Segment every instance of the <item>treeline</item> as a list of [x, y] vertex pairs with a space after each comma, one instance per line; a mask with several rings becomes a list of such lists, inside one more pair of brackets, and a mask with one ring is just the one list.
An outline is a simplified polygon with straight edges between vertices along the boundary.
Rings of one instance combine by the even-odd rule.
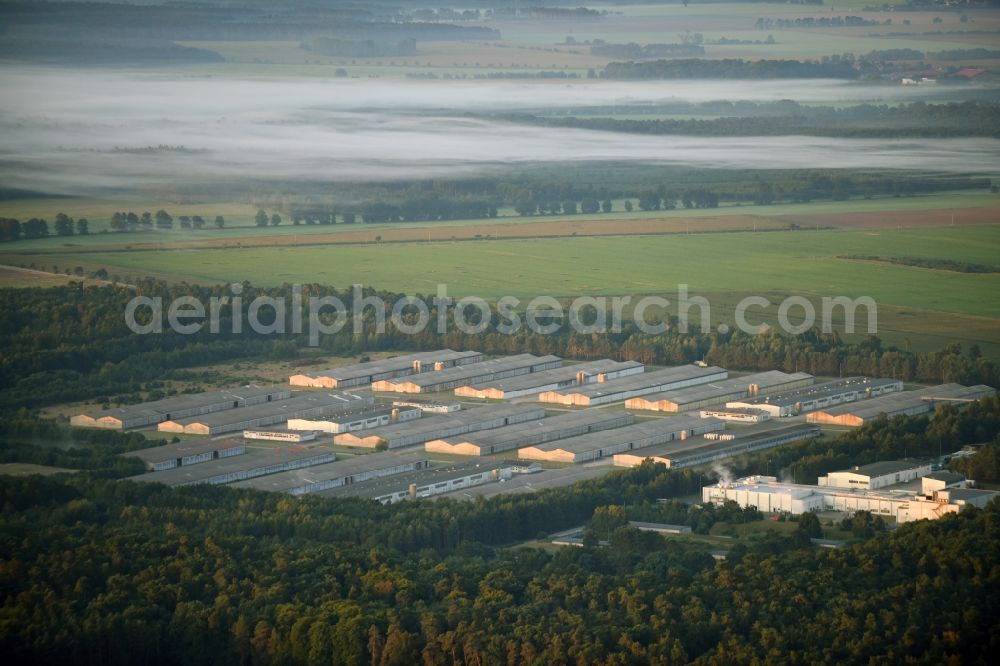
[[839, 258], [852, 260], [873, 261], [909, 266], [966, 273], [1000, 273], [1000, 267], [969, 262], [945, 259], [885, 256], [847, 255]]
[[895, 106], [866, 104], [844, 107], [816, 107], [787, 103], [758, 105], [757, 109], [741, 107], [738, 111], [752, 115], [701, 119], [628, 119], [588, 117], [546, 117], [519, 115], [505, 116], [512, 120], [550, 127], [563, 127], [654, 135], [735, 136], [777, 136], [802, 135], [853, 138], [955, 137], [966, 136], [1000, 137], [1000, 102], [966, 101], [957, 103], [931, 104], [920, 102]]
[[[765, 655], [809, 663], [915, 662], [928, 663], [989, 663], [1000, 633], [1000, 598], [992, 592], [1000, 581], [1000, 508], [996, 504], [931, 521], [920, 521], [835, 551], [810, 547], [805, 518], [793, 538], [771, 535], [730, 547], [725, 562], [715, 563], [705, 545], [621, 527], [616, 506], [674, 497], [698, 483], [696, 475], [645, 466], [565, 488], [471, 502], [419, 501], [387, 506], [355, 499], [300, 498], [219, 487], [176, 488], [83, 478], [0, 478], [0, 546], [4, 553], [0, 579], [6, 598], [0, 640], [9, 659], [18, 662], [239, 664], [397, 664], [512, 663], [755, 664]], [[588, 521], [613, 527], [607, 547], [564, 548], [551, 554], [537, 549], [495, 547]]]
[[397, 42], [378, 42], [374, 40], [354, 40], [323, 37], [317, 37], [300, 44], [303, 50], [324, 55], [344, 57], [362, 58], [415, 55], [417, 53], [416, 40], [408, 39]]
[[[874, 26], [882, 24], [878, 20], [868, 19], [858, 16], [849, 15], [849, 16], [813, 17], [799, 17], [792, 19], [775, 19], [763, 17], [757, 19], [754, 25], [755, 29], [762, 30], [793, 28], [799, 29], [804, 28], [828, 28]], [[886, 22], [891, 24], [891, 19]]]
[[[40, 218], [32, 218], [22, 223], [16, 218], [0, 218], [0, 241], [14, 241], [22, 239], [34, 239], [48, 236], [50, 232], [48, 222]], [[85, 217], [75, 220], [64, 213], [58, 213], [54, 221], [53, 229], [56, 236], [64, 237], [76, 234], [83, 235], [89, 235], [89, 222]]]
[[6, 38], [0, 41], [0, 59], [71, 65], [106, 65], [113, 64], [146, 65], [162, 63], [213, 63], [225, 61], [220, 54], [209, 49], [190, 47], [168, 42], [133, 40], [129, 39], [101, 41], [94, 39], [83, 40], [40, 38], [34, 35], [29, 38]]
[[689, 44], [653, 43], [641, 45], [636, 43], [618, 44], [601, 43], [592, 45], [589, 50], [592, 55], [610, 58], [637, 60], [641, 59], [675, 57], [693, 57], [705, 55], [705, 49], [700, 44]]
[[17, 1], [0, 3], [0, 17], [7, 30], [6, 36], [28, 37], [48, 34], [61, 34], [68, 29], [75, 34], [85, 34], [93, 41], [116, 39], [136, 41], [192, 41], [267, 40], [298, 41], [318, 35], [344, 39], [399, 42], [404, 40], [435, 41], [500, 39], [500, 32], [483, 26], [461, 26], [445, 23], [411, 21], [401, 10], [390, 5], [382, 6], [378, 3], [336, 3], [330, 4], [294, 3], [277, 12], [265, 4], [235, 5], [208, 3], [173, 3], [146, 5], [94, 2], [50, 2], [42, 3]]
[[130, 451], [165, 444], [166, 440], [150, 440], [140, 433], [129, 433], [117, 431], [67, 428], [52, 421], [38, 418], [24, 409], [0, 416], [0, 462], [30, 463], [79, 470], [86, 470], [100, 477], [117, 478], [139, 474], [144, 471], [144, 464], [136, 458], [123, 458], [120, 454]]
[[[997, 438], [978, 449], [972, 456], [953, 457], [948, 464], [950, 469], [978, 482], [1000, 483], [1000, 438]], [[983, 439], [973, 443], [982, 443]]]
[[856, 79], [861, 75], [851, 62], [812, 62], [793, 60], [770, 60], [748, 61], [737, 59], [706, 60], [702, 59], [677, 59], [634, 62], [610, 62], [601, 73], [601, 78], [624, 80], [663, 79], [760, 79], [815, 78]]
[[[177, 369], [204, 366], [246, 357], [294, 358], [308, 343], [308, 321], [303, 321], [303, 334], [259, 335], [245, 325], [241, 333], [233, 334], [231, 305], [221, 306], [219, 333], [211, 333], [208, 326], [190, 336], [173, 333], [166, 325], [162, 334], [138, 335], [131, 332], [124, 322], [125, 305], [136, 295], [159, 296], [166, 302], [187, 294], [206, 304], [213, 297], [233, 296], [228, 286], [169, 285], [152, 280], [138, 280], [134, 290], [108, 285], [82, 287], [78, 284], [40, 289], [0, 289], [0, 306], [6, 316], [0, 320], [0, 408], [36, 407], [86, 399], [104, 403], [140, 390], [145, 383], [166, 378]], [[771, 333], [753, 336], [738, 331], [701, 333], [680, 330], [674, 317], [669, 318], [667, 332], [657, 335], [643, 333], [627, 322], [620, 333], [597, 335], [575, 333], [565, 319], [555, 321], [559, 329], [545, 336], [523, 328], [515, 335], [500, 334], [496, 328], [507, 319], [492, 309], [488, 327], [479, 334], [465, 334], [452, 327], [440, 335], [432, 325], [418, 334], [402, 334], [391, 325], [378, 334], [374, 312], [368, 307], [363, 314], [363, 330], [353, 331], [349, 326], [319, 340], [321, 349], [326, 353], [353, 357], [369, 351], [452, 349], [474, 349], [496, 355], [528, 352], [584, 360], [611, 357], [658, 365], [679, 365], [701, 360], [735, 370], [796, 370], [820, 376], [860, 375], [894, 377], [906, 381], [1000, 385], [1000, 367], [974, 347], [964, 350], [958, 343], [936, 352], [914, 352], [884, 346], [875, 336], [861, 343], [845, 343], [837, 333], [822, 334], [814, 330], [795, 337]], [[246, 325], [249, 305], [259, 294], [292, 299], [291, 285], [262, 289], [245, 284], [240, 315]], [[303, 303], [313, 296], [336, 296], [349, 307], [352, 293], [314, 284], [302, 286]], [[403, 295], [367, 290], [381, 297], [389, 309]], [[423, 299], [434, 322], [438, 309], [430, 295]]]

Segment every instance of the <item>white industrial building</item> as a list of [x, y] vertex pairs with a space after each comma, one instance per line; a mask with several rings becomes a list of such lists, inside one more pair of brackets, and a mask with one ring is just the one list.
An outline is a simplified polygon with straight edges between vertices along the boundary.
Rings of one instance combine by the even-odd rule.
[[865, 465], [855, 466], [851, 469], [832, 472], [816, 481], [818, 486], [875, 490], [889, 486], [912, 481], [931, 473], [932, 465], [928, 462], [882, 461]]
[[448, 349], [403, 355], [382, 360], [353, 364], [321, 371], [292, 375], [288, 382], [293, 386], [333, 389], [341, 389], [364, 386], [380, 380], [440, 370], [457, 366], [482, 362], [483, 356], [480, 352], [470, 351], [458, 352]]
[[356, 447], [393, 449], [421, 444], [431, 440], [444, 438], [544, 418], [545, 414], [543, 409], [533, 406], [499, 405], [475, 408], [439, 416], [428, 416], [411, 422], [395, 424], [357, 433], [344, 433], [335, 435], [334, 442], [339, 445]]
[[458, 411], [462, 408], [461, 403], [456, 402], [452, 403], [431, 402], [415, 400], [395, 400], [391, 403], [395, 407], [413, 407], [421, 410], [421, 412], [431, 414], [446, 414]]
[[189, 440], [183, 442], [179, 442], [123, 453], [122, 457], [133, 457], [142, 460], [148, 470], [153, 471], [165, 470], [183, 466], [192, 465], [244, 454], [246, 450], [244, 443], [233, 440]]
[[667, 443], [636, 452], [628, 452], [616, 454], [613, 460], [615, 466], [626, 467], [634, 467], [640, 465], [647, 459], [655, 463], [661, 463], [672, 470], [709, 463], [763, 450], [799, 441], [818, 437], [821, 432], [818, 426], [801, 424], [787, 427], [764, 430], [755, 430], [747, 429], [747, 432], [712, 432], [705, 435]]
[[242, 455], [237, 455], [210, 461], [195, 465], [175, 467], [130, 478], [136, 481], [161, 483], [171, 486], [184, 486], [210, 484], [214, 485], [231, 483], [260, 476], [327, 463], [336, 460], [336, 455], [331, 449], [320, 447], [309, 448], [295, 445], [284, 448], [250, 451]]
[[904, 386], [901, 381], [893, 379], [875, 379], [864, 377], [850, 377], [782, 393], [725, 402], [729, 408], [754, 409], [765, 411], [775, 418], [792, 416], [847, 403], [855, 402], [902, 391]]
[[321, 432], [337, 434], [364, 430], [388, 425], [392, 423], [401, 423], [410, 421], [422, 417], [422, 412], [419, 408], [411, 407], [394, 407], [390, 408], [367, 410], [356, 412], [349, 412], [319, 419], [288, 419], [288, 430], [313, 430]]
[[570, 387], [602, 382], [644, 372], [644, 364], [632, 361], [620, 362], [607, 359], [597, 361], [565, 366], [510, 378], [483, 382], [458, 387], [454, 390], [456, 396], [484, 399], [512, 399]]
[[372, 383], [372, 390], [383, 392], [406, 393], [426, 393], [442, 391], [449, 391], [464, 385], [497, 380], [548, 370], [562, 366], [562, 358], [550, 355], [540, 357], [528, 353], [487, 360], [476, 364], [445, 369], [437, 372], [411, 375], [394, 379], [381, 380]]
[[753, 396], [759, 396], [813, 385], [814, 377], [806, 373], [787, 373], [780, 371], [766, 371], [680, 389], [633, 398], [626, 401], [626, 408], [630, 409], [669, 412], [674, 413], [695, 410], [704, 407], [721, 405], [731, 400], [738, 400]]
[[697, 417], [673, 417], [648, 420], [628, 426], [549, 442], [519, 449], [518, 454], [519, 459], [569, 463], [581, 463], [612, 456], [619, 453], [645, 448], [676, 440], [683, 440], [710, 432], [722, 431], [726, 424], [715, 419], [701, 419]]
[[306, 469], [284, 472], [234, 483], [232, 487], [241, 487], [300, 495], [316, 493], [335, 488], [428, 468], [430, 464], [425, 455], [421, 453], [376, 452], [371, 454], [355, 456], [329, 463], [310, 467]]
[[475, 456], [489, 455], [522, 447], [599, 431], [622, 427], [634, 423], [634, 417], [627, 412], [593, 409], [572, 412], [479, 432], [428, 441], [424, 446], [427, 452]]
[[315, 440], [317, 436], [316, 431], [300, 431], [296, 432], [282, 431], [248, 430], [244, 430], [243, 434], [243, 438], [248, 440], [269, 441], [275, 441], [291, 443], [300, 443]]
[[162, 432], [180, 433], [212, 436], [218, 434], [244, 430], [254, 430], [279, 423], [283, 423], [291, 419], [333, 415], [356, 410], [372, 405], [374, 401], [372, 397], [346, 393], [301, 392], [288, 399], [247, 408], [235, 409], [188, 418], [167, 420], [158, 424], [158, 430]]
[[168, 420], [196, 416], [287, 399], [291, 397], [291, 392], [285, 388], [246, 386], [222, 390], [179, 395], [159, 400], [121, 407], [78, 414], [71, 417], [70, 422], [71, 426], [121, 430], [154, 425]]
[[729, 408], [725, 407], [716, 407], [714, 408], [704, 408], [699, 410], [699, 415], [703, 418], [716, 418], [728, 422], [751, 424], [757, 424], [769, 420], [771, 416], [768, 412], [754, 409]]
[[702, 501], [720, 504], [730, 499], [743, 507], [755, 506], [760, 511], [769, 513], [782, 512], [797, 514], [830, 510], [847, 512], [866, 511], [903, 523], [923, 519], [935, 519], [951, 513], [957, 513], [969, 506], [983, 507], [1000, 493], [963, 488], [949, 488], [928, 493], [903, 490], [870, 490], [780, 483], [772, 476], [756, 476], [740, 479], [733, 483], [703, 487]]
[[639, 396], [674, 390], [725, 379], [729, 376], [727, 371], [716, 366], [704, 367], [693, 365], [686, 365], [642, 373], [614, 380], [565, 389], [546, 391], [539, 394], [539, 400], [543, 402], [575, 406], [594, 406], [627, 400]]

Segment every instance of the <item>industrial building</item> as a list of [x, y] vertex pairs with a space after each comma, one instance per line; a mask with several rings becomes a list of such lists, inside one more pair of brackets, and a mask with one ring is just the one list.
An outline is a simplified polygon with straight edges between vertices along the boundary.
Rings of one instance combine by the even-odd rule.
[[410, 421], [422, 417], [422, 412], [419, 408], [411, 407], [394, 407], [388, 408], [349, 412], [319, 419], [306, 419], [302, 418], [288, 419], [288, 430], [312, 430], [336, 434], [351, 432], [389, 425], [391, 423], [401, 423]]
[[458, 352], [448, 349], [431, 352], [423, 352], [398, 356], [383, 360], [354, 364], [316, 372], [292, 375], [289, 379], [289, 385], [314, 388], [341, 389], [364, 386], [380, 380], [393, 378], [481, 362], [484, 356], [479, 352], [471, 351]]
[[304, 469], [279, 473], [234, 483], [233, 487], [249, 488], [300, 495], [316, 493], [343, 486], [347, 486], [384, 477], [427, 469], [430, 464], [425, 455], [418, 453], [377, 452], [372, 454], [355, 456], [327, 464], [317, 465]]
[[427, 373], [373, 382], [371, 390], [384, 392], [407, 393], [425, 393], [451, 390], [464, 385], [498, 380], [556, 368], [562, 366], [562, 358], [550, 355], [539, 357], [532, 354], [520, 354], [511, 356], [487, 360], [468, 366], [455, 367], [432, 373]]
[[133, 457], [142, 460], [149, 471], [156, 471], [202, 463], [232, 456], [241, 455], [246, 452], [245, 445], [241, 442], [233, 440], [210, 440], [204, 439], [173, 443], [140, 450], [123, 453], [122, 457]]
[[755, 409], [766, 411], [774, 418], [793, 416], [846, 403], [850, 403], [902, 391], [904, 386], [900, 380], [859, 377], [849, 377], [791, 391], [741, 400], [727, 401], [726, 406], [732, 408]]
[[332, 415], [355, 410], [373, 404], [373, 397], [347, 393], [336, 393], [302, 392], [291, 398], [250, 408], [236, 409], [193, 417], [163, 421], [158, 426], [159, 431], [166, 432], [205, 435], [209, 436], [241, 430], [252, 430], [284, 422], [290, 419]]
[[676, 440], [682, 440], [707, 433], [723, 430], [725, 424], [715, 419], [701, 419], [697, 417], [671, 417], [673, 418], [654, 419], [623, 427], [540, 444], [519, 449], [518, 454], [519, 459], [569, 463], [582, 463], [637, 449], [641, 449]]
[[72, 426], [120, 430], [155, 425], [164, 421], [213, 413], [291, 398], [291, 392], [286, 388], [246, 386], [222, 390], [178, 395], [165, 399], [110, 409], [83, 413], [72, 416], [70, 422]]
[[243, 430], [243, 438], [248, 440], [277, 441], [289, 443], [300, 443], [315, 440], [317, 436], [316, 431], [305, 431], [295, 432], [283, 431]]
[[614, 456], [614, 466], [631, 467], [641, 465], [647, 458], [656, 463], [661, 463], [670, 469], [684, 468], [730, 458], [739, 455], [763, 450], [806, 439], [818, 437], [821, 433], [819, 426], [803, 425], [797, 425], [769, 430], [756, 430], [743, 433], [713, 433], [703, 436], [656, 446], [636, 453], [621, 453]]
[[852, 426], [856, 427], [883, 416], [890, 418], [903, 415], [917, 415], [931, 411], [937, 403], [963, 403], [977, 400], [983, 397], [995, 395], [996, 390], [989, 386], [979, 385], [967, 387], [954, 383], [885, 395], [853, 404], [844, 404], [806, 414], [807, 421], [811, 423]]
[[415, 400], [394, 400], [391, 406], [398, 407], [413, 407], [419, 409], [424, 413], [435, 414], [446, 414], [458, 411], [462, 408], [459, 402], [449, 403], [431, 402]]
[[352, 497], [359, 497], [373, 500], [385, 504], [411, 499], [424, 498], [509, 479], [513, 476], [513, 470], [509, 463], [465, 463], [373, 480], [367, 482], [337, 487], [323, 492], [323, 496]]
[[725, 379], [729, 376], [726, 370], [714, 366], [708, 367], [701, 367], [694, 365], [687, 365], [643, 373], [605, 382], [592, 384], [580, 387], [542, 392], [538, 395], [541, 402], [578, 406], [593, 406], [626, 400], [634, 397], [673, 390]]
[[747, 409], [720, 407], [704, 408], [699, 410], [699, 415], [703, 418], [717, 418], [724, 421], [729, 422], [752, 424], [756, 424], [770, 419], [770, 414], [765, 411], [753, 409]]
[[242, 455], [231, 456], [196, 465], [175, 467], [130, 478], [136, 481], [161, 483], [171, 486], [183, 486], [207, 484], [226, 484], [255, 477], [327, 463], [336, 460], [336, 455], [331, 449], [320, 447], [309, 448], [295, 445], [284, 448], [250, 451]]
[[780, 391], [787, 391], [812, 385], [815, 378], [807, 373], [787, 373], [780, 371], [768, 371], [744, 376], [663, 393], [658, 393], [630, 399], [625, 403], [628, 409], [657, 411], [674, 413], [694, 410], [710, 406], [721, 405], [731, 400], [738, 400], [751, 396], [766, 395]]
[[811, 511], [867, 511], [873, 514], [895, 519], [898, 524], [923, 519], [935, 519], [951, 513], [957, 513], [969, 506], [982, 507], [1000, 494], [996, 492], [963, 488], [949, 488], [928, 493], [897, 490], [868, 490], [780, 483], [772, 476], [755, 476], [741, 479], [733, 483], [704, 487], [702, 493], [703, 501], [720, 504], [728, 500], [734, 501], [743, 507], [753, 506], [763, 512], [783, 512], [799, 514]]
[[482, 382], [458, 387], [454, 390], [456, 396], [484, 399], [512, 399], [570, 387], [602, 382], [644, 372], [644, 365], [633, 361], [619, 362], [607, 359], [598, 361], [566, 366], [500, 380]]
[[402, 447], [423, 444], [430, 440], [439, 439], [544, 418], [545, 413], [543, 409], [533, 406], [500, 405], [475, 408], [439, 416], [427, 417], [406, 423], [395, 424], [358, 433], [346, 433], [335, 435], [335, 444], [357, 447], [394, 449]]
[[844, 470], [836, 471], [818, 479], [817, 485], [822, 487], [851, 488], [874, 490], [897, 484], [905, 483], [922, 477], [932, 472], [932, 467], [929, 462], [881, 461]]
[[566, 413], [554, 416], [460, 436], [432, 440], [425, 443], [425, 450], [429, 452], [475, 456], [489, 455], [509, 450], [589, 433], [631, 425], [635, 420], [633, 416], [625, 412], [593, 409]]

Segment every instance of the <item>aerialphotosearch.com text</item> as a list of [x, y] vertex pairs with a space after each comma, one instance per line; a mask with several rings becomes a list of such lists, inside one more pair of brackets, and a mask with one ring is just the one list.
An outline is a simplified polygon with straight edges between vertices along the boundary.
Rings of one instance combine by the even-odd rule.
[[[168, 329], [180, 334], [196, 334], [208, 327], [209, 333], [219, 333], [225, 320], [227, 331], [237, 335], [248, 329], [261, 335], [307, 334], [310, 346], [318, 346], [322, 336], [337, 334], [350, 324], [352, 333], [384, 333], [390, 325], [403, 334], [423, 334], [431, 325], [439, 335], [455, 330], [471, 335], [490, 331], [513, 336], [525, 328], [536, 334], [554, 334], [567, 327], [580, 334], [620, 333], [628, 320], [641, 332], [652, 335], [667, 333], [673, 314], [678, 330], [729, 333], [729, 324], [712, 324], [712, 304], [703, 296], [689, 294], [688, 285], [679, 284], [674, 301], [660, 295], [632, 296], [580, 296], [568, 303], [547, 295], [526, 299], [508, 295], [491, 302], [475, 295], [456, 299], [448, 295], [447, 285], [438, 285], [436, 295], [426, 300], [415, 296], [402, 296], [390, 302], [375, 294], [366, 294], [360, 285], [353, 285], [348, 303], [334, 295], [303, 297], [301, 285], [294, 285], [290, 296], [258, 295], [244, 304], [243, 284], [231, 284], [230, 294], [210, 297], [207, 303], [192, 296], [181, 296], [164, 303], [163, 297], [135, 296], [127, 305], [124, 315], [128, 328], [136, 334], [156, 334]], [[732, 317], [736, 329], [754, 336], [772, 329], [765, 319], [773, 320], [780, 331], [798, 335], [818, 326], [823, 333], [832, 332], [836, 319], [845, 333], [856, 333], [856, 323], [864, 318], [866, 334], [877, 334], [877, 305], [871, 297], [822, 297], [818, 311], [812, 300], [793, 294], [777, 303], [763, 296], [750, 295], [737, 302]]]

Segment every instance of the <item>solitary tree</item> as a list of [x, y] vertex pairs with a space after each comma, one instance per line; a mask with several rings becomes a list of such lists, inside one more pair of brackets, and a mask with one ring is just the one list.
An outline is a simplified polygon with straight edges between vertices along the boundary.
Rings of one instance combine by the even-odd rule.
[[214, 223], [216, 227], [220, 229], [224, 227], [225, 223], [224, 217], [221, 215], [217, 215], [215, 218]]
[[172, 225], [173, 219], [166, 211], [161, 209], [155, 215], [156, 227], [159, 229], [171, 229]]
[[282, 218], [276, 213], [271, 216], [270, 221], [270, 222], [272, 226], [276, 226], [280, 224], [282, 220]]
[[77, 233], [80, 235], [89, 235], [89, 224], [87, 218], [81, 218], [76, 221]]
[[205, 224], [204, 219], [200, 216], [195, 215], [191, 219], [194, 229], [199, 229], [203, 228], [204, 224]]
[[601, 208], [604, 213], [608, 213], [612, 212], [613, 208], [612, 202], [610, 198], [605, 198], [601, 204]]
[[256, 226], [261, 227], [267, 226], [268, 222], [268, 217], [266, 213], [263, 209], [259, 209], [256, 214], [255, 218], [255, 222]]
[[633, 210], [633, 205], [631, 201], [632, 200], [625, 200], [624, 204], [624, 208], [626, 212], [632, 212]]

